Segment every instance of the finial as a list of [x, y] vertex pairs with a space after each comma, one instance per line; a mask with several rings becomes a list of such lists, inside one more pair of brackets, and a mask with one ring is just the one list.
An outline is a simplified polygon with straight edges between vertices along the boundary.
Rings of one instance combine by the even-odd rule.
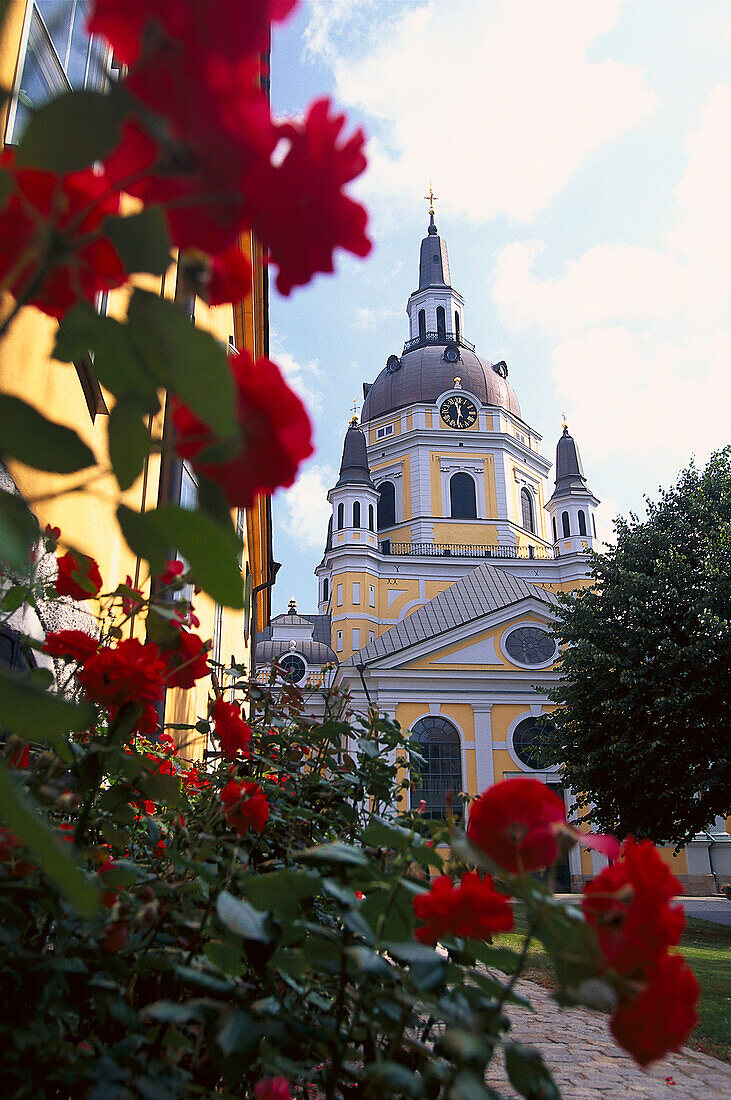
[[288, 610], [287, 614], [291, 615], [295, 615], [297, 612], [297, 604], [294, 598], [289, 600]]
[[434, 206], [434, 201], [438, 200], [438, 196], [434, 195], [431, 183], [429, 185], [429, 195], [423, 197], [429, 201], [429, 214], [433, 217], [435, 213]]
[[462, 388], [461, 377], [459, 376], [455, 376], [453, 381], [454, 383], [454, 388], [456, 389], [460, 389]]
[[351, 411], [350, 425], [358, 425], [358, 408], [357, 399], [354, 399]]
[[568, 433], [568, 427], [567, 422], [566, 415], [565, 411], [562, 411], [562, 424], [564, 433]]

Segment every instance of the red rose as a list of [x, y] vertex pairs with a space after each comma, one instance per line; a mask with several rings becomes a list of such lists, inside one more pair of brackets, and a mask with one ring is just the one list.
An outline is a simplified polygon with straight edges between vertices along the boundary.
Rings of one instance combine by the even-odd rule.
[[251, 268], [248, 260], [237, 246], [234, 246], [211, 258], [209, 268], [202, 278], [199, 293], [211, 306], [242, 301], [248, 294], [251, 288]]
[[181, 777], [183, 782], [184, 788], [189, 791], [200, 791], [210, 787], [210, 782], [205, 776], [201, 776], [199, 769], [196, 767], [191, 767], [190, 769], [181, 773]]
[[13, 152], [5, 151], [0, 158], [0, 163], [10, 174], [13, 186], [0, 211], [0, 238], [3, 242], [0, 258], [0, 279], [9, 278], [8, 288], [17, 300], [29, 294], [28, 301], [51, 316], [61, 319], [69, 308], [82, 298], [92, 301], [98, 293], [113, 289], [126, 282], [127, 275], [112, 242], [103, 235], [103, 221], [107, 216], [119, 213], [120, 197], [104, 175], [91, 168], [62, 177], [41, 170], [15, 167]]
[[62, 630], [48, 633], [42, 646], [43, 652], [53, 657], [71, 659], [83, 665], [86, 660], [99, 649], [99, 642], [83, 631], [77, 630]]
[[545, 784], [532, 778], [515, 778], [499, 782], [483, 793], [471, 807], [467, 832], [469, 839], [480, 848], [503, 869], [515, 874], [533, 871], [555, 864], [559, 853], [558, 834], [561, 827], [567, 827], [564, 804], [561, 798]]
[[238, 753], [249, 757], [249, 743], [252, 736], [251, 728], [241, 717], [241, 709], [239, 704], [226, 702], [220, 697], [215, 700], [212, 709], [212, 716], [215, 726], [215, 733], [219, 740], [224, 756], [229, 759], [235, 759]]
[[129, 617], [138, 614], [144, 605], [145, 599], [143, 594], [140, 590], [133, 587], [133, 580], [128, 574], [125, 580], [125, 588], [129, 592], [123, 592], [121, 596], [121, 605], [124, 615]]
[[128, 932], [128, 926], [123, 922], [113, 922], [108, 926], [102, 943], [102, 947], [105, 952], [113, 954], [118, 953], [122, 948], [127, 938]]
[[413, 901], [414, 912], [418, 919], [425, 922], [424, 926], [416, 930], [415, 935], [421, 942], [433, 944], [449, 935], [484, 940], [496, 933], [510, 931], [513, 926], [513, 913], [506, 897], [495, 891], [492, 878], [488, 875], [481, 879], [476, 871], [464, 873], [460, 884], [456, 888], [448, 876], [440, 876], [433, 884], [429, 892], [415, 897]]
[[97, 595], [102, 586], [102, 580], [96, 560], [70, 551], [61, 557], [57, 558], [58, 574], [55, 584], [56, 590], [59, 596], [69, 596], [77, 600], [89, 599]]
[[699, 987], [694, 975], [681, 956], [665, 954], [648, 967], [649, 984], [636, 998], [621, 1004], [612, 1017], [610, 1027], [617, 1042], [632, 1055], [639, 1064], [644, 1066], [672, 1051], [679, 1049], [697, 1024], [696, 1006], [699, 994]]
[[269, 817], [270, 809], [265, 795], [256, 782], [241, 782], [231, 779], [222, 790], [220, 796], [228, 824], [244, 837], [250, 828], [257, 832], [261, 832]]
[[157, 646], [152, 643], [142, 644], [135, 638], [120, 641], [114, 648], [104, 648], [87, 659], [83, 668], [77, 672], [77, 678], [88, 700], [105, 706], [120, 707], [128, 703], [153, 703], [162, 696], [165, 663], [160, 657]]
[[621, 860], [605, 869], [584, 887], [582, 907], [587, 920], [596, 930], [601, 951], [608, 966], [620, 974], [630, 976], [664, 953], [668, 946], [678, 943], [684, 924], [683, 906], [669, 904], [673, 897], [684, 891], [649, 840], [639, 842], [629, 837], [623, 845]]
[[295, 285], [307, 284], [315, 272], [333, 272], [333, 251], [338, 246], [364, 258], [371, 251], [371, 243], [365, 234], [367, 214], [363, 207], [342, 193], [342, 187], [365, 170], [364, 133], [359, 129], [345, 142], [337, 144], [345, 119], [343, 114], [330, 115], [330, 100], [324, 98], [312, 102], [303, 125], [287, 123], [278, 128], [278, 136], [290, 142], [289, 150], [279, 165], [260, 160], [246, 177], [245, 188], [250, 205], [252, 225], [261, 241], [269, 248], [271, 259], [279, 268], [276, 284], [280, 293], [287, 295]]
[[0, 827], [0, 862], [8, 876], [16, 878], [24, 878], [34, 870], [33, 865], [24, 859], [25, 846], [8, 828]]
[[260, 1080], [254, 1087], [254, 1100], [293, 1100], [288, 1080], [281, 1076], [273, 1078]]
[[209, 675], [211, 671], [207, 658], [207, 654], [210, 647], [210, 643], [204, 643], [200, 637], [181, 628], [177, 637], [177, 647], [172, 650], [164, 650], [168, 662], [167, 666], [166, 683], [171, 687], [191, 688], [197, 679]]
[[177, 450], [180, 456], [189, 460], [200, 473], [219, 485], [232, 507], [250, 507], [258, 493], [269, 493], [278, 487], [292, 485], [301, 462], [312, 454], [311, 425], [301, 401], [288, 387], [275, 364], [266, 358], [253, 362], [247, 351], [240, 351], [230, 361], [237, 389], [237, 412], [242, 442], [238, 455], [230, 460], [216, 463], [196, 460], [197, 456], [214, 442], [214, 434], [190, 410], [176, 402], [173, 417], [179, 436]]
[[7, 761], [9, 767], [14, 769], [23, 770], [29, 768], [30, 762], [29, 745], [26, 744], [10, 754]]

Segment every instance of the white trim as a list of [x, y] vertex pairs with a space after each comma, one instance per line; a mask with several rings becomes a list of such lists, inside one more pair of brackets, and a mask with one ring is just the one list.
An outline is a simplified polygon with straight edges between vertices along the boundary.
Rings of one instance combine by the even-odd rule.
[[518, 725], [527, 718], [545, 716], [549, 717], [548, 712], [544, 712], [540, 704], [530, 704], [528, 710], [523, 712], [510, 723], [506, 736], [507, 750], [511, 759], [520, 770], [522, 775], [527, 775], [531, 777], [546, 781], [545, 777], [549, 777], [554, 780], [559, 774], [558, 767], [554, 766], [550, 768], [531, 769], [521, 761], [514, 749], [513, 736]]

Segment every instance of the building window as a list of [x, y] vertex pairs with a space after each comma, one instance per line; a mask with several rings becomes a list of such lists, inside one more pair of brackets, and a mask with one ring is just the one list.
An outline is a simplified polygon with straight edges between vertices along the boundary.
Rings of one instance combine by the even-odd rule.
[[419, 338], [423, 340], [426, 336], [426, 317], [425, 310], [421, 309], [418, 313], [418, 328]]
[[186, 461], [183, 461], [181, 469], [180, 494], [179, 498], [180, 506], [185, 509], [193, 511], [197, 509], [198, 503], [198, 486], [197, 481]]
[[71, 88], [101, 88], [105, 82], [104, 59], [106, 48], [102, 40], [96, 36], [90, 38], [86, 30], [86, 17], [89, 6], [88, 0], [41, 0], [33, 4], [26, 51], [17, 93], [12, 102], [8, 118], [7, 140], [14, 145], [18, 142], [32, 110], [39, 107], [50, 98]]
[[521, 488], [521, 495], [522, 524], [524, 529], [530, 532], [534, 532], [533, 502], [529, 490], [525, 488]]
[[0, 667], [8, 668], [14, 671], [23, 671], [35, 667], [36, 663], [31, 650], [24, 651], [21, 635], [9, 627], [3, 626], [0, 630]]
[[323, 581], [323, 602], [327, 602], [328, 598], [329, 590], [328, 580], [326, 577]]
[[361, 524], [361, 509], [360, 502], [357, 501], [353, 503], [352, 512], [352, 524], [353, 528], [360, 528]]
[[342, 630], [338, 630], [336, 638], [336, 646], [337, 652], [343, 652], [343, 634]]
[[369, 644], [373, 642], [375, 639], [375, 632], [373, 631], [369, 631]]
[[360, 649], [360, 628], [353, 628], [352, 633], [352, 648], [354, 652]]
[[375, 607], [375, 586], [371, 585], [369, 587], [369, 607]]
[[452, 518], [467, 519], [473, 519], [477, 518], [476, 503], [476, 492], [474, 479], [467, 474], [461, 472], [453, 475], [450, 481], [450, 513]]
[[394, 430], [394, 424], [388, 424], [378, 428], [376, 432], [376, 438], [380, 439], [393, 434]]
[[353, 582], [353, 604], [360, 604], [360, 582]]
[[456, 340], [459, 342], [460, 336], [460, 317], [458, 311], [455, 310], [454, 319], [454, 332]]
[[337, 588], [337, 605], [342, 607], [343, 601], [343, 585], [338, 583]]
[[585, 512], [579, 508], [578, 512], [578, 516], [579, 534], [584, 536], [587, 534], [586, 517]]
[[567, 539], [570, 535], [570, 526], [569, 515], [567, 511], [562, 512], [562, 520], [563, 536]]
[[550, 719], [546, 716], [530, 717], [523, 720], [516, 726], [512, 736], [514, 754], [525, 767], [534, 770], [538, 770], [546, 766], [540, 759], [539, 748], [542, 735], [550, 725]]
[[379, 500], [377, 508], [377, 525], [379, 531], [391, 527], [395, 525], [395, 487], [393, 483], [389, 481], [384, 481], [379, 487]]
[[374, 531], [374, 508], [372, 504], [369, 504], [368, 509], [368, 516], [369, 518], [368, 527], [370, 531]]
[[305, 660], [298, 654], [289, 652], [279, 658], [277, 662], [287, 679], [295, 683], [299, 684], [305, 679], [307, 668]]
[[212, 658], [214, 663], [221, 665], [222, 630], [223, 608], [221, 604], [216, 602], [214, 612], [214, 620], [212, 644]]
[[459, 794], [462, 789], [462, 773], [460, 740], [458, 732], [451, 722], [439, 715], [431, 715], [416, 722], [411, 732], [411, 736], [424, 760], [413, 777], [414, 784], [411, 793], [411, 808], [416, 809], [422, 799], [426, 804], [425, 816], [442, 820], [445, 816], [447, 796], [451, 792], [455, 816], [461, 816], [462, 806]]
[[437, 330], [438, 338], [446, 338], [446, 325], [445, 310], [443, 306], [439, 306], [436, 310]]
[[595, 518], [594, 514], [592, 512], [591, 516], [592, 520], [592, 526], [595, 539], [597, 536]]
[[342, 530], [344, 526], [344, 503], [339, 503], [337, 510], [337, 529]]

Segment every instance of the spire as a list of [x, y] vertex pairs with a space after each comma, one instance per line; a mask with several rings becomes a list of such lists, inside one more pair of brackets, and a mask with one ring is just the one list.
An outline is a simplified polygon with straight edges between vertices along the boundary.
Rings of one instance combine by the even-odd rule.
[[345, 438], [339, 478], [336, 488], [347, 484], [364, 484], [372, 487], [367, 457], [365, 435], [354, 417], [349, 425]]
[[563, 431], [556, 448], [556, 486], [554, 496], [569, 496], [578, 491], [587, 491], [586, 481], [577, 444], [568, 431], [568, 426], [564, 423]]
[[431, 286], [450, 286], [450, 275], [446, 244], [439, 236], [434, 217], [434, 202], [436, 198], [430, 185], [429, 195], [424, 197], [429, 201], [429, 210], [430, 220], [426, 237], [422, 240], [420, 254], [419, 283], [419, 291]]

